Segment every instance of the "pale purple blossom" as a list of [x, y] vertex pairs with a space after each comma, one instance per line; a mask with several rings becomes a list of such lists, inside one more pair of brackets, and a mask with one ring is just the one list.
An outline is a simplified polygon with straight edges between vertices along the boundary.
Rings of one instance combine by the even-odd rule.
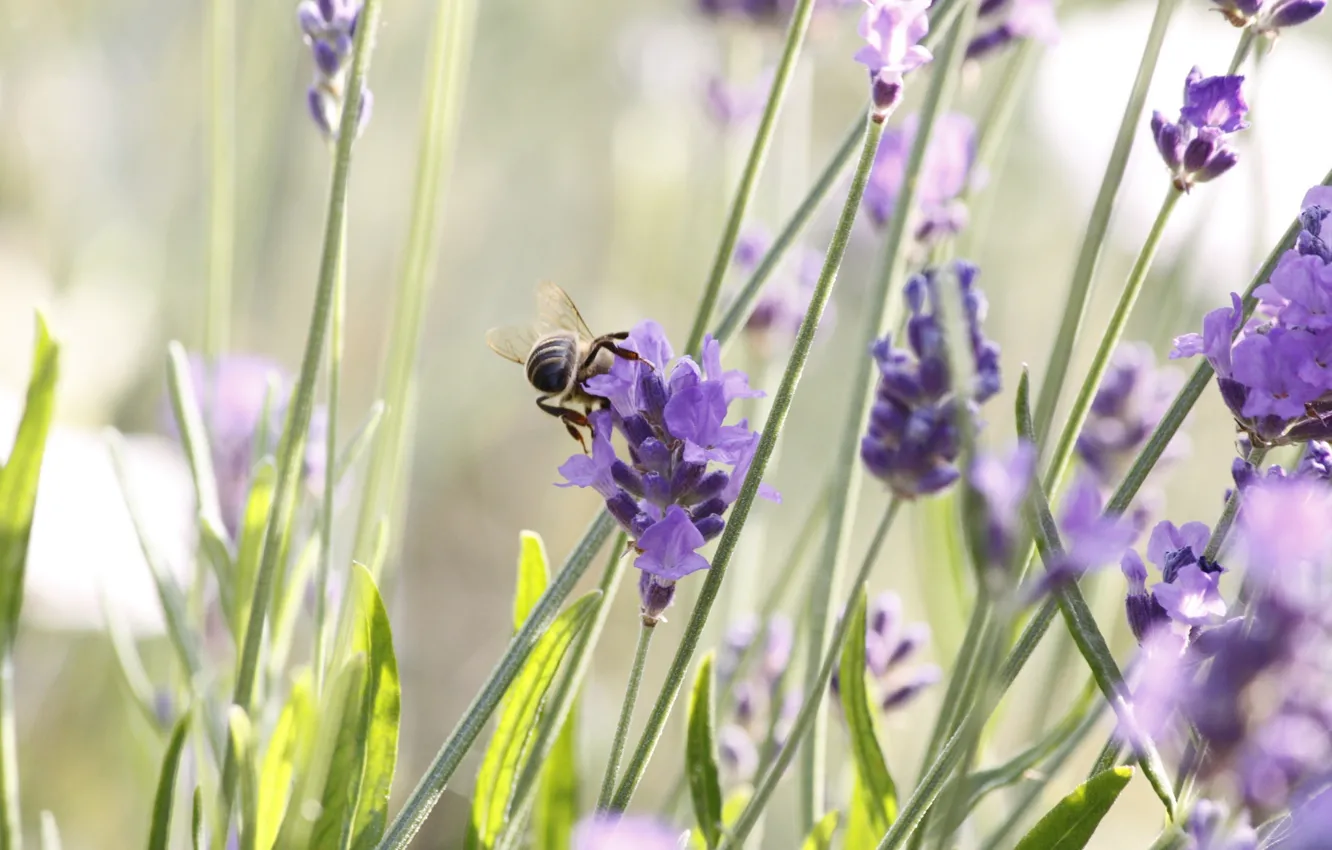
[[575, 827], [571, 840], [571, 850], [678, 850], [681, 832], [653, 819], [642, 816], [602, 813], [583, 818]]

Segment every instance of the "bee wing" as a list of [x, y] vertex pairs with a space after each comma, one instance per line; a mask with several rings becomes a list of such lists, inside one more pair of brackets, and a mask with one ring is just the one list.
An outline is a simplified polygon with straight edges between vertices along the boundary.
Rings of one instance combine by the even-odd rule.
[[538, 323], [552, 328], [573, 332], [586, 341], [595, 337], [587, 326], [576, 306], [564, 290], [551, 281], [542, 281], [537, 287], [538, 313]]
[[486, 343], [491, 349], [504, 358], [520, 364], [525, 364], [539, 335], [537, 327], [529, 326], [507, 326], [492, 328], [486, 333]]

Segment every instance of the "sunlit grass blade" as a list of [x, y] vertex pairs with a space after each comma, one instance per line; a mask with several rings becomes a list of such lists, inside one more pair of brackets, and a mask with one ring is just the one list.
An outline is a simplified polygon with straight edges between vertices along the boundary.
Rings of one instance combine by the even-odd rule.
[[400, 682], [388, 614], [370, 572], [362, 565], [353, 563], [349, 591], [355, 599], [352, 611], [355, 631], [351, 646], [353, 652], [365, 654], [368, 660], [368, 677], [366, 685], [362, 767], [355, 780], [359, 786], [351, 823], [351, 850], [368, 850], [374, 847], [385, 829], [390, 792], [396, 767], [400, 716]]
[[1106, 771], [1082, 784], [1053, 807], [1017, 845], [1016, 850], [1082, 850], [1090, 840], [1100, 822], [1133, 776], [1133, 768], [1125, 767]]
[[177, 722], [168, 741], [161, 766], [153, 808], [147, 845], [149, 850], [167, 850], [170, 846], [170, 826], [174, 799], [175, 784], [181, 755], [191, 721], [191, 714], [187, 711]]
[[716, 724], [714, 690], [713, 653], [707, 653], [701, 659], [692, 689], [688, 707], [685, 761], [696, 821], [707, 849], [717, 846], [722, 826], [722, 794], [717, 761], [715, 729]]
[[257, 770], [254, 731], [248, 717], [239, 707], [233, 706], [228, 715], [230, 740], [239, 765], [239, 814], [240, 826], [238, 836], [239, 850], [256, 850], [257, 802]]
[[578, 723], [577, 706], [575, 702], [564, 719], [548, 757], [542, 760], [540, 751], [534, 751], [534, 763], [543, 763], [532, 816], [532, 845], [535, 850], [570, 850], [570, 841], [573, 827], [579, 816]]
[[[202, 412], [204, 401], [194, 383], [189, 357], [181, 344], [174, 341], [168, 344], [167, 366], [169, 396], [179, 435], [191, 472], [201, 523], [218, 530], [223, 528], [217, 481], [209, 448], [209, 437]], [[205, 391], [215, 383], [207, 378], [213, 365], [207, 364], [204, 369]]]
[[514, 601], [514, 632], [519, 631], [549, 584], [549, 566], [544, 544], [539, 534], [531, 531], [521, 531], [520, 536], [520, 551]]
[[826, 814], [816, 824], [801, 846], [801, 850], [832, 850], [834, 836], [840, 821], [840, 812], [833, 811]]
[[317, 714], [313, 695], [312, 676], [308, 672], [296, 678], [268, 743], [260, 768], [256, 817], [256, 843], [260, 850], [270, 850], [274, 845], [292, 793], [292, 783], [296, 776], [296, 767], [308, 761], [310, 748], [317, 731]]
[[249, 493], [244, 511], [237, 550], [235, 576], [236, 607], [232, 634], [238, 636], [244, 634], [250, 614], [249, 608], [253, 594], [254, 583], [263, 554], [276, 479], [276, 468], [271, 460], [263, 459], [253, 470]]
[[839, 674], [840, 698], [847, 729], [859, 787], [863, 791], [861, 803], [866, 809], [872, 831], [879, 836], [890, 826], [897, 813], [897, 791], [883, 755], [875, 728], [875, 717], [871, 714], [869, 696], [866, 686], [866, 646], [863, 638], [867, 630], [867, 589], [857, 594], [858, 601], [850, 613], [851, 620], [847, 637], [843, 642]]

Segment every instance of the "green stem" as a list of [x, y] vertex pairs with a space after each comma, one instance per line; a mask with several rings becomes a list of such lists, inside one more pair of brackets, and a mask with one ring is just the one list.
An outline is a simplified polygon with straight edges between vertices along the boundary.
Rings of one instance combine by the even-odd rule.
[[691, 354], [698, 352], [720, 295], [726, 271], [731, 261], [737, 240], [774, 137], [775, 128], [794, 68], [797, 63], [814, 8], [814, 0], [798, 0], [789, 22], [783, 51], [778, 63], [765, 107], [756, 132], [725, 226], [684, 351]]
[[[209, 63], [208, 70], [209, 149], [207, 294], [205, 316], [204, 352], [209, 361], [215, 360], [228, 346], [232, 291], [236, 214], [235, 90], [236, 86], [235, 50], [235, 0], [210, 0], [207, 19], [206, 48]], [[200, 401], [211, 411], [212, 400]]]
[[1247, 27], [1242, 30], [1241, 35], [1228, 67], [1227, 75], [1236, 75], [1251, 50], [1255, 40], [1255, 36], [1251, 27]]
[[633, 664], [631, 669], [602, 784], [596, 808], [599, 812], [607, 810], [615, 788], [616, 777], [631, 723], [632, 717], [647, 659], [649, 646], [655, 630], [655, 624], [644, 621], [640, 628]]
[[[784, 744], [761, 773], [750, 799], [717, 850], [734, 850], [745, 846], [745, 840], [758, 821], [767, 802], [793, 758], [799, 742], [812, 731], [817, 718], [818, 706], [823, 703], [834, 668], [840, 662], [841, 648], [851, 617], [842, 617], [837, 621], [828, 646], [821, 656], [816, 671]], [[853, 584], [853, 591], [843, 610], [849, 611], [859, 604], [870, 572], [877, 560], [892, 524], [902, 504], [901, 500], [894, 498], [889, 502], [880, 519]]]
[[[324, 679], [328, 583], [331, 571], [334, 504], [337, 485], [338, 446], [337, 425], [340, 397], [341, 371], [344, 345], [343, 338], [346, 292], [345, 256], [336, 270], [330, 319], [325, 470], [323, 502], [320, 517], [320, 550], [317, 570], [313, 646], [313, 675], [316, 695], [322, 693]], [[345, 220], [343, 238], [345, 243]]]
[[1159, 0], [1132, 90], [1125, 107], [1116, 139], [1084, 237], [1071, 282], [1062, 320], [1047, 363], [1047, 371], [1040, 388], [1035, 414], [1036, 444], [1044, 446], [1072, 358], [1074, 347], [1085, 315], [1097, 264], [1143, 110], [1148, 91], [1171, 18], [1179, 5], [1179, 0]]
[[[438, 4], [427, 64], [410, 225], [385, 359], [384, 396], [386, 408], [372, 455], [367, 464], [353, 550], [355, 560], [371, 564], [377, 529], [381, 519], [402, 510], [397, 495], [410, 452], [409, 398], [422, 325], [438, 259], [443, 208], [441, 201], [456, 153], [462, 103], [475, 19], [475, 0], [447, 0]], [[378, 581], [378, 567], [370, 567]]]
[[[1214, 526], [1202, 557], [1214, 561], [1218, 558], [1238, 513], [1241, 499], [1240, 487], [1235, 487], [1228, 498], [1221, 515]], [[1264, 447], [1253, 447], [1246, 460], [1261, 472], [1261, 466], [1269, 450]]]
[[[380, 0], [366, 0], [362, 12], [335, 154], [321, 263], [311, 320], [300, 371], [278, 452], [277, 475], [263, 553], [256, 577], [248, 621], [238, 662], [231, 703], [250, 713], [262, 641], [280, 554], [285, 551], [296, 501], [306, 438], [312, 416], [317, 378], [330, 323], [338, 274], [344, 258], [344, 227], [351, 156], [359, 115], [362, 82], [367, 72], [380, 12]], [[237, 763], [234, 745], [228, 736], [223, 769], [222, 794], [224, 823], [228, 821], [236, 786]]]
[[6, 645], [0, 658], [0, 840], [0, 846], [21, 850], [23, 833], [20, 812], [18, 759], [17, 754], [18, 740], [16, 723], [14, 689], [14, 666], [12, 645]]
[[[904, 278], [921, 168], [937, 118], [949, 107], [956, 89], [958, 75], [975, 18], [975, 3], [968, 3], [949, 30], [940, 55], [936, 57], [928, 88], [921, 106], [918, 126], [904, 172], [906, 177], [897, 197], [884, 241], [878, 271], [864, 307], [865, 323], [855, 351], [865, 352], [891, 327], [895, 301], [892, 297]], [[872, 400], [875, 364], [871, 356], [856, 357], [849, 398], [833, 468], [828, 517], [822, 556], [816, 571], [809, 604], [810, 626], [806, 656], [811, 659], [822, 657], [831, 635], [831, 607], [846, 569], [847, 552], [863, 475], [858, 450]], [[811, 735], [803, 750], [800, 769], [802, 788], [797, 829], [805, 835], [825, 810], [826, 707], [819, 706]], [[811, 666], [806, 673], [807, 692], [817, 671]]]
[[883, 129], [883, 125], [867, 118], [861, 156], [820, 274], [762, 433], [747, 476], [732, 510], [693, 612], [652, 713], [612, 803], [614, 810], [625, 810], [647, 765], [677, 696], [725, 574], [728, 561], [735, 548], [778, 438], [784, 425], [847, 246]]

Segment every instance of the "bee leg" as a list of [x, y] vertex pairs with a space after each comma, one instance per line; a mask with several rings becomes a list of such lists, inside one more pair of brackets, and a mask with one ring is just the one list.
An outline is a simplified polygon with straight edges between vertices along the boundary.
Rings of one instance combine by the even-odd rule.
[[585, 454], [588, 453], [587, 444], [578, 427], [591, 427], [586, 415], [570, 408], [548, 403], [552, 396], [541, 396], [536, 399], [537, 406], [545, 412], [561, 420], [570, 434], [581, 446]]
[[580, 371], [588, 369], [594, 362], [597, 356], [602, 350], [606, 350], [623, 359], [645, 362], [651, 368], [655, 369], [656, 367], [637, 353], [633, 351], [614, 344], [619, 340], [627, 338], [629, 332], [619, 332], [617, 333], [603, 335], [592, 342], [580, 366]]

